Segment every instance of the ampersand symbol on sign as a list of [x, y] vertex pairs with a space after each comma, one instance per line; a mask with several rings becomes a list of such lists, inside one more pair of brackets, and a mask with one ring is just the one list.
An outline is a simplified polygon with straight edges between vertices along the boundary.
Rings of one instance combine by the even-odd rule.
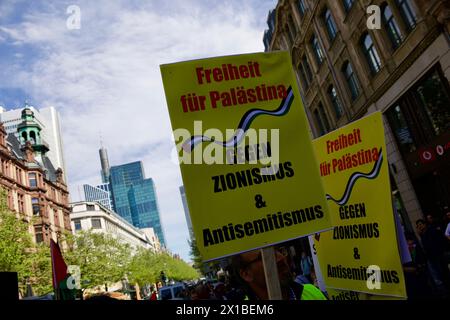
[[358, 260], [360, 259], [360, 254], [359, 256], [358, 248], [354, 248], [354, 258]]
[[256, 195], [255, 197], [256, 205], [255, 203], [256, 207], [256, 208], [260, 209], [261, 208], [266, 207], [266, 203], [263, 199], [261, 195]]

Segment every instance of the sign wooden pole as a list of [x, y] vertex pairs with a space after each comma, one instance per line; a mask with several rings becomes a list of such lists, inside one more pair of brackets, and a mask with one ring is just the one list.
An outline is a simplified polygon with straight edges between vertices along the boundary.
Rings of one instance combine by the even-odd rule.
[[262, 260], [263, 264], [269, 300], [282, 300], [282, 296], [280, 283], [279, 279], [274, 247], [272, 246], [265, 248], [261, 249]]

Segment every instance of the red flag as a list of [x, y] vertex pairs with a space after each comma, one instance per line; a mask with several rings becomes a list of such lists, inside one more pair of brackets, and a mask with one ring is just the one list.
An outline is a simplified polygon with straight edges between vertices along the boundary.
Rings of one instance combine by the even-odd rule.
[[53, 286], [56, 292], [60, 287], [60, 283], [67, 278], [68, 275], [67, 270], [67, 266], [62, 256], [60, 248], [58, 244], [53, 241], [51, 238], [50, 242], [51, 256], [52, 264], [53, 282]]

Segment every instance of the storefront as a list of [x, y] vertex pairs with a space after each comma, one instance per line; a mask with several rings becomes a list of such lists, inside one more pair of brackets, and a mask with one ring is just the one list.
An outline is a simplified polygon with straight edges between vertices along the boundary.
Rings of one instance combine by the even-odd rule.
[[438, 63], [428, 72], [407, 92], [385, 112], [395, 138], [420, 204], [424, 214], [431, 214], [438, 220], [442, 219], [444, 207], [450, 205], [450, 89], [448, 81], [443, 74], [440, 64]]

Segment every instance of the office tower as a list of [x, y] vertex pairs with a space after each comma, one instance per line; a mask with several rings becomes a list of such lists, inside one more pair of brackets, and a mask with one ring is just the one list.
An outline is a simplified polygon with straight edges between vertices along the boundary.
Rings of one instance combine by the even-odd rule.
[[110, 168], [107, 151], [102, 145], [101, 149], [99, 149], [99, 153], [101, 165], [102, 170], [101, 171], [102, 180], [103, 184], [108, 184], [109, 182], [110, 172]]
[[166, 247], [165, 239], [160, 218], [154, 183], [151, 178], [145, 180], [145, 176], [142, 161], [116, 166], [110, 167], [110, 182], [113, 199], [114, 208], [117, 213], [138, 228], [144, 228], [153, 227], [162, 245]]
[[[85, 201], [93, 202], [97, 202], [104, 206], [106, 208], [110, 210], [114, 210], [112, 209], [113, 207], [111, 201], [111, 196], [109, 190], [109, 186], [108, 184], [104, 184], [99, 186], [93, 186], [88, 184], [84, 184], [83, 187]], [[103, 188], [100, 187], [102, 186]]]

